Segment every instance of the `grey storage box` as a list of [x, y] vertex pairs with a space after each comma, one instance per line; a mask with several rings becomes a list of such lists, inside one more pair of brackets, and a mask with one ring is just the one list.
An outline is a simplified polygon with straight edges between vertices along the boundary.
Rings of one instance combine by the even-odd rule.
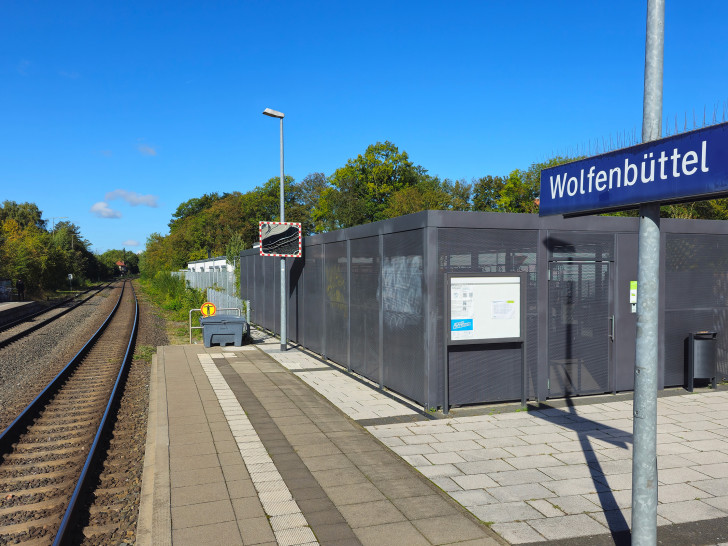
[[246, 318], [227, 315], [212, 315], [214, 316], [200, 318], [200, 323], [203, 328], [204, 347], [211, 347], [214, 343], [223, 346], [230, 344], [237, 346], [242, 346], [243, 342], [248, 333], [249, 326], [245, 319]]

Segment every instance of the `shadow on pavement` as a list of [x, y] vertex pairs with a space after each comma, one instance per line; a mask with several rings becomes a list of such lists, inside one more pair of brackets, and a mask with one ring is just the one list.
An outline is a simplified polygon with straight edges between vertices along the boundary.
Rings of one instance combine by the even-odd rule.
[[[631, 534], [628, 523], [619, 507], [602, 469], [591, 442], [592, 438], [601, 440], [623, 449], [628, 449], [628, 444], [632, 444], [632, 434], [625, 435], [624, 431], [599, 423], [578, 415], [571, 397], [566, 397], [567, 411], [542, 404], [538, 408], [532, 415], [548, 422], [576, 432], [590, 471], [590, 475], [606, 518], [608, 527], [615, 544], [631, 544]], [[551, 410], [545, 415], [543, 410]], [[613, 432], [615, 437], [610, 437]]]

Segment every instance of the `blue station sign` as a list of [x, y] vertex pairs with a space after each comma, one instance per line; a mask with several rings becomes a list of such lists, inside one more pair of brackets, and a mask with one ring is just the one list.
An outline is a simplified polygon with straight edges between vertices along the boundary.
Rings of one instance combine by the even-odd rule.
[[633, 208], [644, 203], [677, 203], [728, 196], [728, 122], [717, 125], [546, 169], [541, 172], [540, 205], [539, 216], [588, 214]]

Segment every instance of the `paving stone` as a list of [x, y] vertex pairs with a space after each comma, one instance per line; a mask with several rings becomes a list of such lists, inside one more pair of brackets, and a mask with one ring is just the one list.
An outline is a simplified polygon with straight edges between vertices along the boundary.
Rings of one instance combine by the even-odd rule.
[[[728, 463], [728, 453], [724, 452], [710, 451], [705, 451], [707, 452], [691, 453], [685, 454], [679, 457], [684, 461], [686, 461], [683, 466], [715, 464], [720, 463]], [[659, 467], [659, 460], [658, 458], [658, 469]], [[672, 457], [678, 457], [677, 455]]]
[[626, 531], [631, 528], [631, 520], [632, 514], [630, 508], [624, 508], [622, 509], [618, 509], [594, 512], [589, 513], [590, 517], [608, 529], [610, 533], [614, 533]]
[[413, 520], [429, 518], [452, 514], [457, 514], [458, 510], [450, 503], [445, 501], [440, 495], [434, 494], [394, 499], [393, 498], [392, 502], [408, 520]]
[[[487, 533], [478, 525], [463, 516], [459, 517], [447, 516], [438, 517], [412, 521], [413, 525], [433, 544], [445, 544], [454, 542], [478, 539], [489, 542]], [[496, 544], [494, 540], [492, 544]]]
[[403, 473], [396, 479], [376, 479], [372, 484], [384, 495], [391, 500], [402, 498], [428, 495], [432, 493], [432, 488], [415, 476], [408, 476]]
[[384, 544], [392, 543], [393, 539], [396, 540], [397, 544], [417, 546], [421, 545], [424, 546], [431, 544], [417, 529], [411, 522], [399, 522], [392, 523], [358, 528], [354, 529], [356, 535], [364, 546], [380, 546]]
[[245, 497], [232, 500], [232, 504], [235, 515], [238, 520], [245, 519], [265, 517], [265, 514], [261, 505], [261, 501], [256, 497]]
[[613, 474], [606, 476], [601, 476], [597, 475], [593, 478], [604, 484], [613, 491], [629, 489], [631, 490], [632, 484], [632, 476], [631, 472], [626, 474]]
[[453, 452], [449, 452], [445, 453], [435, 453], [422, 456], [431, 464], [435, 465], [439, 464], [454, 463], [465, 462], [465, 459], [457, 453]]
[[[728, 463], [719, 463], [717, 464], [705, 464], [693, 467], [693, 469], [705, 475], [709, 476], [713, 478], [728, 478]], [[694, 479], [697, 480], [698, 478]]]
[[[658, 473], [658, 479], [660, 483], [665, 484], [683, 483], [687, 482], [704, 480], [709, 477], [709, 473], [701, 471], [707, 467], [705, 466], [698, 466], [700, 467], [688, 468], [678, 468], [664, 469]], [[700, 472], [693, 468], [697, 468], [701, 470]]]
[[543, 483], [552, 481], [551, 478], [539, 470], [533, 469], [527, 469], [523, 470], [512, 470], [504, 472], [492, 472], [487, 475], [502, 486], [506, 486], [524, 484], [530, 484]]
[[549, 518], [545, 518], [528, 522], [539, 533], [550, 540], [559, 540], [581, 536], [590, 535], [602, 534], [607, 532], [607, 528], [585, 514]]
[[583, 494], [583, 496], [597, 507], [596, 510], [602, 510], [607, 511], [609, 510], [631, 508], [632, 494], [631, 490], [613, 491], [606, 489], [600, 493]]
[[[275, 542], [275, 537], [267, 517], [261, 517], [259, 518], [249, 518], [238, 520], [238, 527], [243, 538], [244, 544], [261, 544], [269, 542]], [[198, 544], [206, 544], [207, 542], [203, 541]], [[226, 544], [221, 541], [220, 545]]]
[[474, 462], [475, 461], [497, 459], [512, 457], [512, 454], [502, 448], [482, 448], [478, 449], [470, 450], [456, 452], [464, 461]]
[[558, 480], [580, 478], [595, 477], [602, 476], [602, 473], [598, 471], [593, 467], [588, 466], [585, 464], [578, 465], [570, 464], [569, 465], [563, 464], [560, 466], [549, 467], [539, 470], [545, 475], [554, 480]]
[[725, 517], [727, 513], [710, 505], [698, 500], [685, 501], [666, 504], [660, 504], [657, 508], [658, 514], [673, 523], [683, 523]]
[[377, 501], [385, 500], [385, 497], [375, 486], [368, 482], [364, 482], [351, 485], [330, 486], [325, 488], [325, 492], [334, 504], [338, 506], [350, 504], [356, 504], [364, 502]]
[[519, 544], [544, 541], [544, 537], [534, 530], [531, 526], [524, 522], [515, 522], [511, 523], [496, 523], [491, 526], [493, 530], [505, 539], [512, 544]]
[[193, 470], [182, 470], [170, 473], [170, 482], [176, 487], [180, 487], [219, 482], [224, 482], [223, 472], [219, 466]]
[[514, 467], [500, 459], [494, 459], [490, 460], [485, 460], [469, 462], [457, 463], [454, 466], [461, 472], [465, 474], [478, 474], [502, 472], [514, 470]]
[[491, 487], [497, 487], [500, 485], [487, 474], [469, 474], [471, 475], [453, 476], [452, 480], [458, 484], [463, 490], [474, 489], [483, 489]]
[[210, 502], [214, 501], [229, 500], [228, 491], [225, 483], [221, 481], [172, 488], [171, 493], [171, 506], [173, 507]]
[[241, 535], [237, 522], [233, 521], [226, 522], [179, 529], [174, 529], [172, 533], [172, 541], [175, 546], [198, 546], [201, 544], [222, 544], [232, 546], [243, 545], [243, 541]]
[[472, 440], [460, 440], [462, 441], [434, 442], [429, 444], [436, 452], [456, 452], [477, 449], [482, 446], [478, 442], [483, 440], [476, 441]]
[[444, 491], [448, 492], [455, 491], [459, 491], [463, 489], [449, 477], [441, 477], [439, 478], [431, 478], [432, 482], [439, 487]]
[[423, 475], [429, 478], [452, 477], [464, 474], [460, 469], [451, 464], [442, 464], [440, 465], [433, 465], [416, 467]]
[[274, 532], [276, 540], [279, 546], [291, 546], [313, 544], [317, 544], [315, 536], [310, 528], [306, 527], [294, 527], [296, 528], [282, 529]]
[[531, 506], [536, 509], [542, 514], [547, 517], [554, 517], [561, 516], [565, 514], [562, 510], [556, 507], [551, 503], [552, 499], [535, 499], [525, 501]]
[[705, 503], [724, 512], [728, 515], [728, 496], [723, 496], [721, 497], [706, 498], [700, 499]]
[[575, 478], [577, 479], [554, 480], [542, 483], [558, 496], [578, 494], [589, 494], [609, 489], [602, 482], [596, 482], [590, 478]]
[[519, 521], [539, 519], [544, 517], [541, 513], [536, 510], [523, 501], [505, 502], [500, 503], [476, 506], [471, 508], [470, 511], [483, 522], [491, 522], [498, 523]]
[[668, 503], [679, 502], [701, 498], [707, 496], [703, 491], [685, 483], [677, 483], [679, 484], [659, 485], [658, 490], [658, 503]]
[[185, 505], [171, 508], [172, 520], [172, 529], [178, 529], [231, 521], [235, 520], [235, 515], [230, 500]]
[[501, 487], [488, 489], [488, 493], [501, 502], [506, 502], [536, 499], [550, 498], [556, 496], [542, 485], [537, 483], [525, 483], [518, 485], [512, 485]]
[[470, 489], [472, 490], [456, 491], [450, 493], [451, 496], [462, 505], [466, 507], [469, 507], [487, 504], [492, 504], [499, 501], [482, 489]]
[[379, 501], [354, 504], [339, 507], [339, 511], [353, 529], [357, 528], [396, 522], [406, 520], [403, 516], [390, 501]]

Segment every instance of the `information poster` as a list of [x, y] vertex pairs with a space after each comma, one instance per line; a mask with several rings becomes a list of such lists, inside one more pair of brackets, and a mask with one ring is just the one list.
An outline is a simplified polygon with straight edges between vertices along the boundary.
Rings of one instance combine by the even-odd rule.
[[457, 342], [488, 340], [512, 340], [521, 338], [522, 311], [521, 306], [522, 276], [486, 276], [458, 277], [452, 276], [450, 280], [450, 318], [450, 341]]

